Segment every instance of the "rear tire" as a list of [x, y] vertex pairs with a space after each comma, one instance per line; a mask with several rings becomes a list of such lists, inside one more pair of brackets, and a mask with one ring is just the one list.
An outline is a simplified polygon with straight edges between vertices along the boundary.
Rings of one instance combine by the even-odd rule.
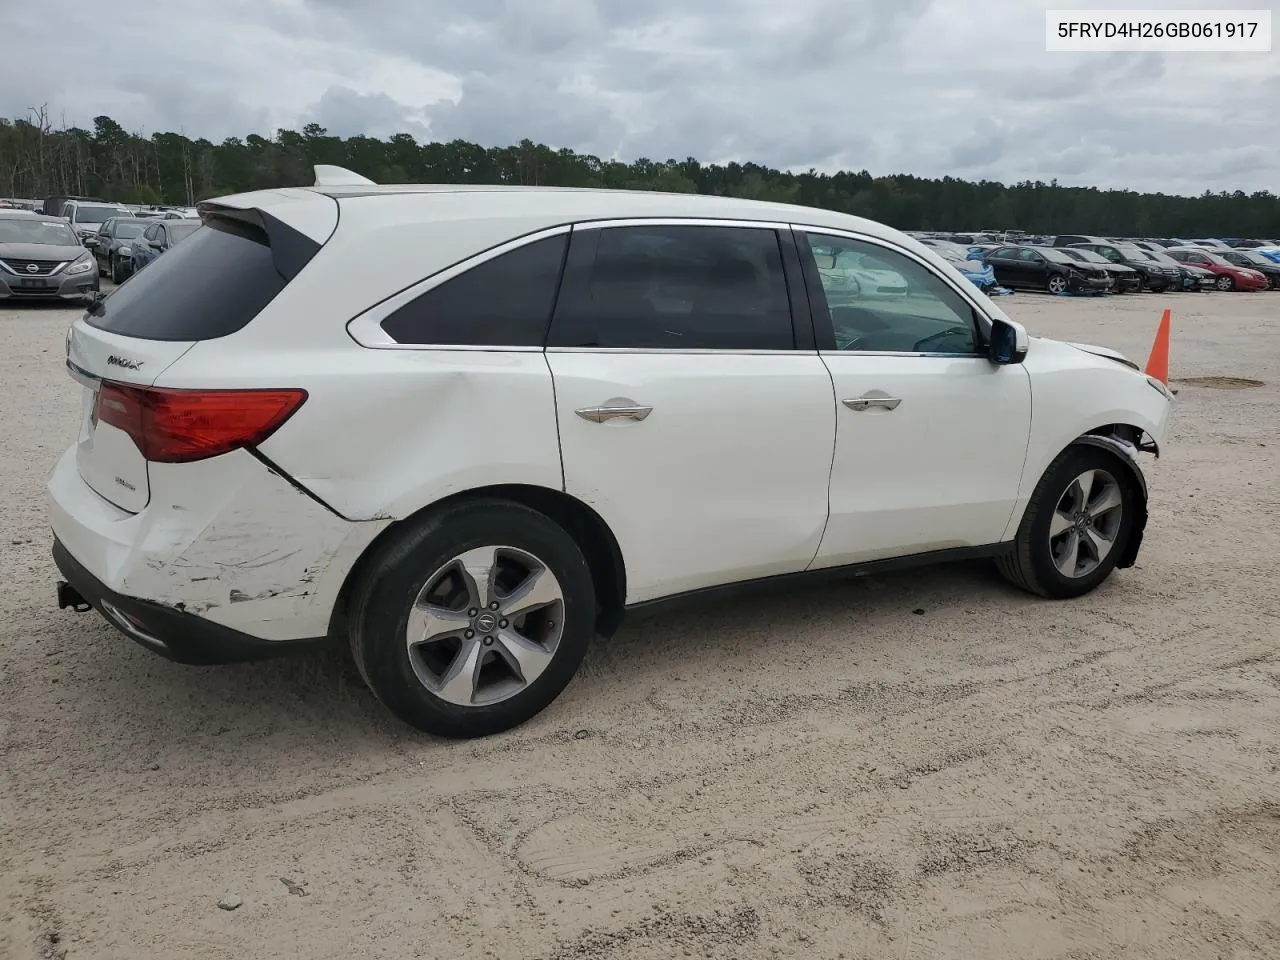
[[595, 587], [586, 560], [574, 539], [545, 515], [510, 501], [487, 499], [454, 503], [410, 526], [381, 548], [352, 592], [350, 643], [356, 666], [377, 698], [402, 720], [426, 732], [446, 737], [467, 738], [491, 735], [519, 725], [549, 706], [570, 682], [585, 655], [595, 627]]
[[1090, 593], [1111, 574], [1132, 534], [1140, 493], [1127, 468], [1111, 452], [1078, 444], [1067, 448], [1049, 466], [1029, 501], [1010, 553], [996, 561], [1003, 576], [1016, 586], [1048, 598], [1067, 599]]

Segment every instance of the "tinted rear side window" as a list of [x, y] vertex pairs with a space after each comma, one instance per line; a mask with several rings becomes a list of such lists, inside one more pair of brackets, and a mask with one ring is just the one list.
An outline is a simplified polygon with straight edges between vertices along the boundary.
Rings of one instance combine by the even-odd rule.
[[394, 311], [381, 322], [383, 330], [400, 344], [504, 347], [509, 346], [543, 346], [554, 303], [568, 237], [567, 233], [537, 240], [482, 262], [435, 287]]
[[787, 285], [775, 230], [732, 226], [658, 225], [576, 229], [548, 346], [686, 350], [754, 350], [795, 349]]
[[236, 220], [215, 218], [141, 270], [102, 302], [100, 314], [87, 316], [88, 323], [109, 332], [136, 338], [170, 341], [194, 341], [218, 338], [236, 332], [252, 320], [286, 285], [286, 280], [277, 270], [267, 233], [259, 227]]

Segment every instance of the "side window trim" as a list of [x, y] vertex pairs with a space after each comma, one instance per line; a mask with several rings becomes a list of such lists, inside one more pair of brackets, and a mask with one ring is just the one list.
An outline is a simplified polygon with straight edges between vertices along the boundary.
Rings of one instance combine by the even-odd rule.
[[543, 346], [515, 345], [447, 345], [402, 343], [392, 338], [381, 326], [383, 320], [397, 310], [430, 290], [479, 265], [520, 248], [544, 239], [570, 233], [573, 225], [566, 223], [529, 233], [486, 249], [448, 266], [397, 291], [367, 308], [347, 323], [346, 328], [349, 336], [361, 346], [374, 349], [493, 352], [543, 352]]
[[[799, 319], [808, 313], [808, 298], [797, 299], [805, 289], [792, 290], [792, 278], [787, 272], [787, 250], [790, 228], [787, 223], [776, 221], [747, 220], [731, 218], [681, 217], [638, 217], [581, 220], [572, 225], [577, 237], [593, 231], [598, 239], [605, 229], [633, 227], [724, 227], [766, 230], [773, 233], [781, 254], [789, 304], [794, 347], [786, 349], [752, 349], [684, 348], [677, 352], [684, 354], [790, 355], [800, 352], [814, 352], [814, 320], [808, 319], [807, 333], [805, 322]], [[544, 350], [549, 353], [581, 353], [670, 354], [672, 350], [665, 348], [641, 347], [588, 347], [547, 345]], [[569, 255], [561, 279], [563, 285], [572, 266], [573, 244], [571, 240]], [[803, 257], [796, 257], [802, 263]]]
[[984, 349], [993, 323], [986, 311], [962, 288], [913, 251], [883, 238], [847, 230], [816, 225], [792, 223], [791, 227], [800, 252], [806, 287], [813, 307], [813, 323], [819, 352], [838, 353], [829, 308], [809, 243], [809, 235], [814, 233], [854, 240], [883, 248], [909, 258], [956, 294], [972, 311], [978, 352], [970, 354], [940, 354], [910, 351], [858, 351], [859, 356], [942, 356], [954, 358], [985, 357]]

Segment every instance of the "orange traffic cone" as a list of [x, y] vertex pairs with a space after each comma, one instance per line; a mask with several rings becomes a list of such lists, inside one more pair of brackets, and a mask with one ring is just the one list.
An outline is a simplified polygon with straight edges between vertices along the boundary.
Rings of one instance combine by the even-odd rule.
[[1168, 387], [1169, 381], [1169, 343], [1171, 319], [1171, 309], [1165, 308], [1145, 370], [1147, 375], [1159, 380]]

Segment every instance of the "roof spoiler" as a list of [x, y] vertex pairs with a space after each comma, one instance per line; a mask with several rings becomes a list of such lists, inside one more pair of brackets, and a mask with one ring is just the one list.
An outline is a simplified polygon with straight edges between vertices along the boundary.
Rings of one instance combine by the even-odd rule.
[[351, 186], [362, 185], [376, 185], [375, 182], [354, 172], [340, 166], [324, 164], [318, 164], [313, 167], [315, 174], [315, 187]]

